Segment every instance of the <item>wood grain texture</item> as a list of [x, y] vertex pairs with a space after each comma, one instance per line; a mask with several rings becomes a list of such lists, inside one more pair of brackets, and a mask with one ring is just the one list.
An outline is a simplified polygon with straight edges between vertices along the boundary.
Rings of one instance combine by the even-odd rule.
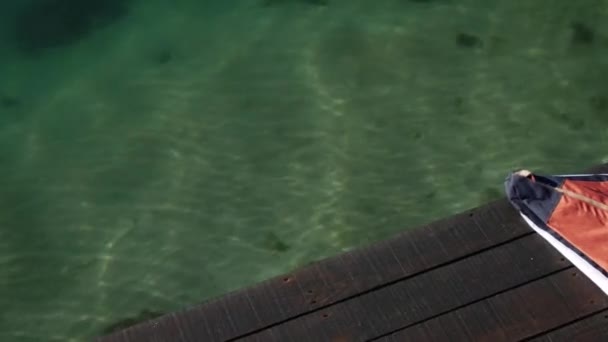
[[344, 338], [348, 341], [365, 341], [450, 311], [569, 267], [566, 261], [538, 235], [531, 234], [517, 240], [432, 270], [349, 300], [246, 337], [241, 341], [329, 341]]
[[608, 341], [608, 310], [604, 310], [592, 315], [570, 323], [555, 330], [541, 335], [529, 340], [531, 342], [587, 342]]
[[608, 299], [602, 291], [573, 267], [568, 269], [482, 301], [434, 318], [377, 340], [383, 342], [398, 341], [518, 341], [562, 325], [608, 307]]

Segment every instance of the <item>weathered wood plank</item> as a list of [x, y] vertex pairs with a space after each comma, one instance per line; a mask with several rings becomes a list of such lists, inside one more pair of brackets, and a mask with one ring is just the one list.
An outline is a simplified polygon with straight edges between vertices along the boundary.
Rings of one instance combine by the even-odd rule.
[[448, 313], [376, 340], [381, 342], [398, 341], [513, 341], [525, 339], [539, 333], [562, 325], [608, 307], [608, 297], [592, 282], [573, 267], [569, 268], [553, 275], [530, 283], [513, 290], [505, 292], [482, 301]]
[[[200, 306], [159, 318], [147, 324], [142, 324], [129, 328], [127, 333], [110, 335], [98, 341], [149, 341], [155, 338], [163, 341], [171, 337], [168, 332], [178, 330], [183, 334], [207, 341], [218, 341], [236, 338], [277, 324], [374, 289], [384, 284], [397, 281], [493, 247], [533, 232], [520, 219], [506, 201], [500, 200], [420, 228], [406, 231], [389, 240], [383, 241], [315, 263], [292, 274], [274, 278], [247, 289], [231, 293]], [[153, 324], [165, 327], [165, 329], [154, 328]]]
[[375, 338], [384, 334], [458, 308], [501, 292], [569, 267], [568, 262], [539, 236], [532, 233], [514, 241], [432, 270], [357, 297], [246, 337], [238, 341], [330, 341], [343, 338], [348, 341], [364, 341]]
[[550, 332], [529, 340], [531, 342], [587, 342], [608, 341], [608, 310], [603, 310], [595, 314], [576, 321]]

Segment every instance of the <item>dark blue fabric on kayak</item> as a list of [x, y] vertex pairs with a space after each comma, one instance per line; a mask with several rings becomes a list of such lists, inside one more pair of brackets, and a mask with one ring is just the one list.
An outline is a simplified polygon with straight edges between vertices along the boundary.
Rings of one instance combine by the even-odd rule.
[[546, 187], [542, 186], [542, 184], [548, 185], [552, 187], [559, 187], [564, 180], [564, 177], [533, 175], [534, 181], [528, 177], [525, 177], [514, 173], [509, 175], [505, 181], [505, 190], [509, 201], [514, 207], [539, 225], [543, 225], [547, 222], [561, 197], [561, 194]]

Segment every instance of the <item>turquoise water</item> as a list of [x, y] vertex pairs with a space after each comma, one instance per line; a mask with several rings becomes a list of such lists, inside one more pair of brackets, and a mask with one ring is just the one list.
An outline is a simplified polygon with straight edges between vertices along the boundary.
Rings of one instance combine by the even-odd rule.
[[403, 0], [330, 0], [323, 2], [296, 0], [224, 1], [92, 1], [89, 8], [74, 0], [30, 0], [0, 5], [0, 230], [0, 341], [79, 341], [96, 336], [125, 320], [183, 308], [331, 255], [372, 242], [502, 196], [502, 180], [511, 169], [522, 167], [543, 172], [573, 172], [608, 159], [608, 20], [608, 0], [561, 1]]

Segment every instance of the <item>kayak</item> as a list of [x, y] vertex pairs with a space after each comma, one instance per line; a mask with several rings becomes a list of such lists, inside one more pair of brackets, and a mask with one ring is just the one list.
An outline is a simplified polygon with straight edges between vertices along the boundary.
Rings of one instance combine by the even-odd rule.
[[547, 241], [603, 291], [608, 295], [608, 174], [541, 175], [533, 173], [527, 170], [520, 170], [509, 175], [505, 182], [505, 189], [508, 200], [518, 211], [528, 225]]

